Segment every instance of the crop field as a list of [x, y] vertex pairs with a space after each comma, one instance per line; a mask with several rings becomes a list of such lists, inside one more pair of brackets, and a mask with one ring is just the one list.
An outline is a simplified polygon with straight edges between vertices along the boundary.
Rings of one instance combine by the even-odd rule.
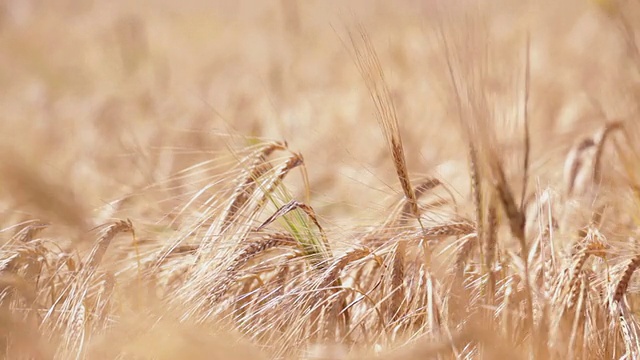
[[0, 4], [0, 355], [8, 359], [640, 359], [640, 250], [640, 0], [449, 0], [228, 0], [137, 1], [5, 0]]

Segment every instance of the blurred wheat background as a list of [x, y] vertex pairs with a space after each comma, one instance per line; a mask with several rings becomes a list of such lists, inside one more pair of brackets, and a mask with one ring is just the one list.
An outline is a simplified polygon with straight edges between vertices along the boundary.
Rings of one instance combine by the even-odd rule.
[[[0, 353], [10, 359], [347, 358], [636, 358], [640, 356], [639, 287], [632, 275], [639, 264], [640, 160], [638, 106], [640, 102], [640, 3], [630, 0], [502, 1], [299, 1], [166, 1], [3, 0], [0, 4], [0, 286]], [[403, 155], [393, 150], [399, 137]]]

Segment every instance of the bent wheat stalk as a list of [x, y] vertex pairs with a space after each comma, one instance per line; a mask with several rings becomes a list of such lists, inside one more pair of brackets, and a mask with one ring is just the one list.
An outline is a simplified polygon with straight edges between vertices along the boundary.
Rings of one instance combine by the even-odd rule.
[[89, 256], [85, 264], [85, 268], [88, 270], [94, 270], [101, 262], [112, 240], [118, 233], [125, 232], [129, 232], [135, 237], [134, 228], [130, 219], [118, 221], [106, 227]]
[[613, 300], [614, 303], [618, 303], [621, 302], [625, 294], [630, 283], [631, 278], [638, 267], [640, 267], [640, 254], [638, 254], [629, 262], [624, 271], [615, 289]]
[[256, 180], [271, 167], [265, 168], [267, 157], [274, 152], [280, 150], [286, 150], [287, 143], [276, 142], [272, 143], [267, 143], [250, 155], [240, 163], [249, 162], [248, 168], [244, 169], [239, 184], [235, 189], [231, 201], [225, 210], [222, 222], [222, 232], [234, 221], [239, 210], [246, 204], [257, 185]]

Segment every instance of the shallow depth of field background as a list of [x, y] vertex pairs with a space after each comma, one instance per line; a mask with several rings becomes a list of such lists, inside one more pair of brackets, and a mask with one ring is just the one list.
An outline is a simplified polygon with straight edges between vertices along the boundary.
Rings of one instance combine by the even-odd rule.
[[[330, 232], [336, 234], [378, 223], [387, 216], [389, 205], [402, 197], [387, 145], [374, 116], [373, 103], [354, 62], [347, 32], [362, 26], [370, 36], [380, 58], [397, 110], [411, 176], [436, 176], [448, 184], [462, 201], [460, 211], [470, 215], [466, 146], [460, 132], [441, 39], [437, 32], [441, 24], [463, 34], [468, 24], [456, 8], [467, 2], [411, 1], [310, 1], [290, 0], [268, 1], [134, 1], [6, 0], [0, 3], [0, 149], [4, 166], [0, 182], [0, 227], [5, 228], [35, 218], [54, 223], [47, 236], [71, 233], [82, 240], [92, 237], [85, 232], [114, 218], [130, 218], [142, 238], [155, 239], [166, 230], [160, 225], [183, 198], [174, 188], [205, 180], [195, 174], [181, 183], [170, 176], [194, 164], [213, 159], [229, 166], [237, 159], [233, 152], [263, 140], [285, 140], [291, 150], [302, 153], [310, 181], [310, 203]], [[522, 128], [510, 120], [520, 107], [526, 32], [531, 36], [531, 98], [532, 188], [561, 183], [564, 158], [576, 141], [600, 128], [606, 119], [623, 118], [637, 113], [638, 80], [631, 50], [609, 1], [570, 0], [566, 1], [497, 1], [480, 9], [489, 26], [492, 74], [485, 90], [501, 99], [498, 137], [503, 141], [509, 167], [517, 169]], [[47, 208], [46, 200], [32, 198], [38, 192], [20, 190], [22, 179], [35, 176], [66, 200], [69, 208]], [[286, 181], [294, 197], [305, 201], [301, 178], [296, 170]], [[630, 6], [626, 16], [633, 20], [639, 7]], [[343, 241], [337, 248], [352, 245]]]
[[[303, 154], [309, 171], [314, 207], [322, 214], [358, 219], [375, 216], [388, 198], [398, 191], [388, 152], [373, 114], [372, 102], [345, 44], [345, 30], [361, 22], [374, 41], [398, 109], [410, 170], [415, 174], [438, 173], [446, 178], [465, 171], [464, 149], [456, 126], [442, 48], [435, 33], [439, 5], [433, 1], [402, 1], [392, 4], [382, 1], [163, 1], [159, 2], [37, 1], [3, 1], [0, 17], [0, 122], [3, 145], [56, 181], [64, 183], [83, 206], [90, 210], [163, 179], [178, 170], [210, 157], [230, 144], [243, 147], [253, 137], [288, 141], [290, 148]], [[610, 118], [629, 113], [625, 46], [616, 24], [597, 3], [585, 1], [537, 2], [527, 10], [520, 2], [501, 1], [490, 11], [496, 47], [504, 53], [505, 75], [495, 83], [496, 92], [518, 91], [514, 83], [522, 73], [523, 37], [527, 22], [531, 24], [532, 50], [532, 101], [533, 153], [537, 170], [542, 171], [548, 162], [560, 163], [578, 132], [587, 133], [601, 123], [603, 109]], [[16, 205], [2, 200], [3, 222], [17, 216]], [[139, 210], [126, 216], [148, 220]], [[453, 18], [461, 29], [465, 20]], [[550, 159], [550, 149], [558, 156]]]

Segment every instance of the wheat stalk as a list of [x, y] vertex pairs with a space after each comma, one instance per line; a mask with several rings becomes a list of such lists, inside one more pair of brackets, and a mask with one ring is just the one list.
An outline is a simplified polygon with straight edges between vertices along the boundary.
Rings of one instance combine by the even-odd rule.
[[625, 268], [615, 288], [613, 299], [613, 303], [620, 303], [625, 295], [633, 274], [640, 265], [640, 255], [636, 255], [628, 264]]
[[211, 290], [209, 294], [209, 298], [212, 303], [217, 302], [227, 291], [236, 279], [238, 270], [248, 263], [252, 259], [269, 249], [280, 246], [295, 246], [298, 244], [290, 234], [280, 232], [267, 234], [259, 238], [250, 240], [248, 244], [244, 248], [234, 259], [231, 264], [226, 268], [225, 273], [221, 280], [219, 285]]
[[257, 185], [256, 180], [268, 170], [271, 166], [265, 163], [268, 156], [274, 152], [280, 150], [286, 150], [287, 143], [274, 142], [265, 144], [241, 161], [241, 163], [248, 162], [248, 166], [243, 170], [238, 186], [234, 190], [231, 200], [227, 208], [225, 209], [222, 221], [222, 231], [228, 227], [235, 219], [239, 210], [246, 204]]
[[134, 229], [131, 220], [121, 220], [109, 225], [105, 228], [93, 249], [89, 255], [85, 263], [85, 268], [90, 271], [96, 269], [102, 261], [103, 258], [111, 242], [116, 235], [122, 232], [128, 232], [134, 235]]
[[422, 226], [417, 198], [409, 177], [399, 125], [396, 108], [391, 96], [380, 61], [367, 32], [360, 25], [359, 30], [359, 40], [349, 31], [349, 37], [353, 51], [353, 58], [364, 81], [376, 109], [376, 118], [382, 130], [392, 155], [394, 166], [409, 208], [412, 214]]
[[401, 309], [402, 305], [405, 301], [405, 291], [404, 287], [405, 269], [405, 264], [406, 242], [401, 239], [396, 242], [396, 244], [393, 256], [391, 274], [391, 290], [392, 294], [389, 308], [391, 320], [397, 320], [402, 314]]

